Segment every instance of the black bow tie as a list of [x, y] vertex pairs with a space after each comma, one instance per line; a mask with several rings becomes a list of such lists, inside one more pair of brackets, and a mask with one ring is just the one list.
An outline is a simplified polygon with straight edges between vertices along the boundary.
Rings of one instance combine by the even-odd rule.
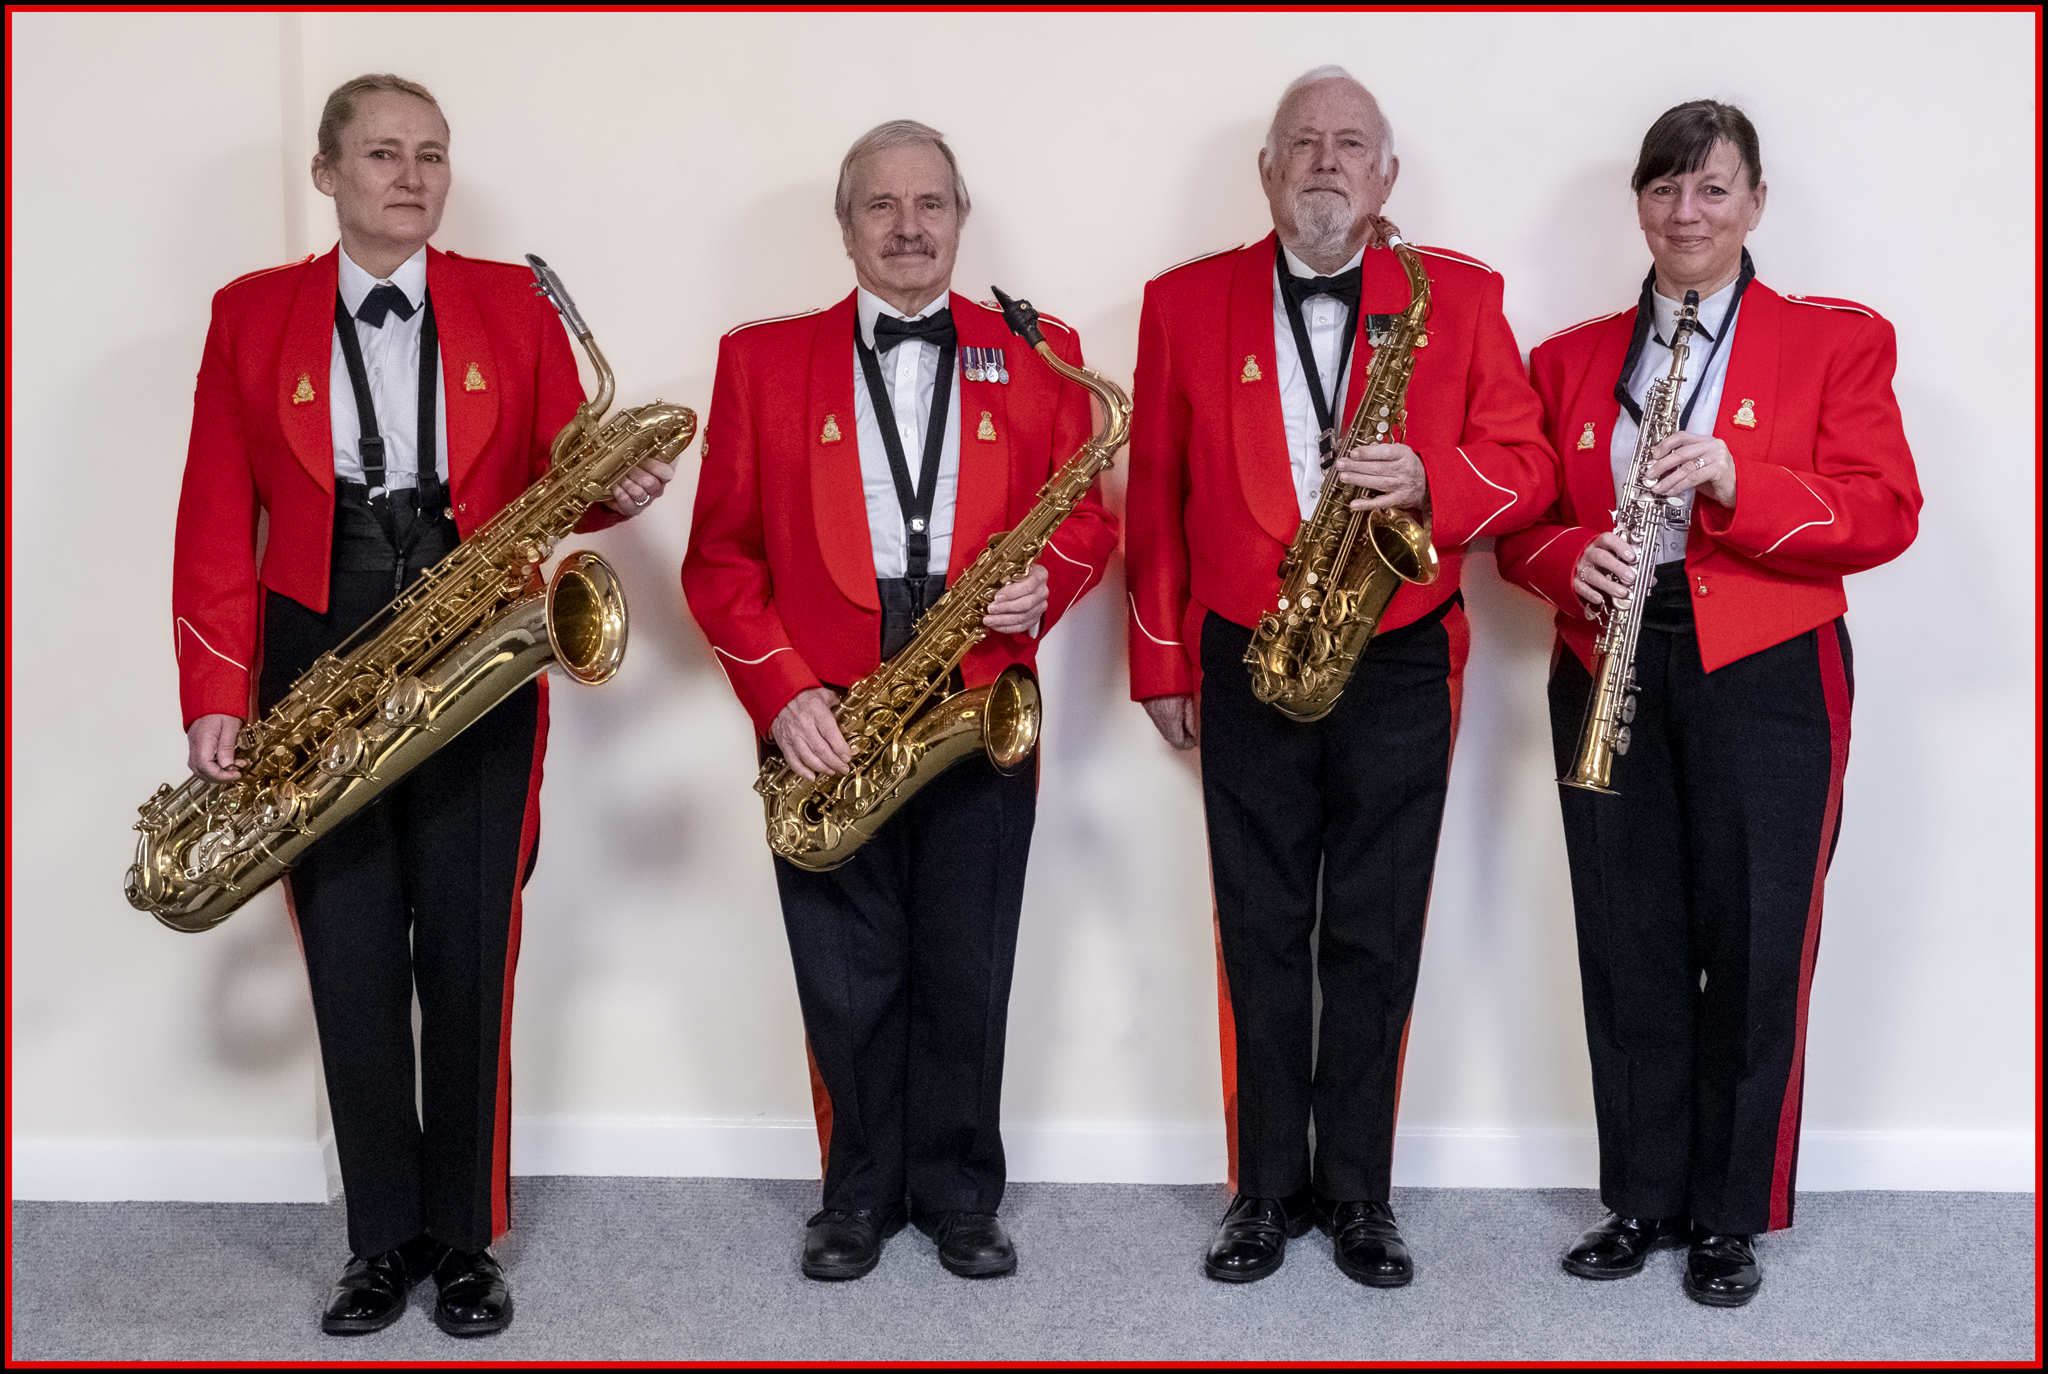
[[372, 290], [355, 312], [356, 319], [375, 328], [381, 328], [388, 314], [395, 313], [402, 321], [411, 319], [416, 309], [401, 289], [389, 284], [382, 284]]
[[1333, 276], [1302, 277], [1283, 271], [1281, 281], [1283, 289], [1298, 308], [1307, 298], [1317, 295], [1331, 296], [1346, 304], [1354, 314], [1357, 312], [1361, 290], [1362, 267], [1354, 267]]
[[917, 320], [908, 320], [889, 315], [878, 315], [874, 325], [875, 351], [880, 354], [907, 340], [920, 339], [941, 347], [955, 345], [957, 336], [949, 307]]

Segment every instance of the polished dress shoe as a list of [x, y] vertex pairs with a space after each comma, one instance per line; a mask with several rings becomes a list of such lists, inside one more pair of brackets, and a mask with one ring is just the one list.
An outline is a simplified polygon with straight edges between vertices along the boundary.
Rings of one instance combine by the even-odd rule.
[[801, 1270], [807, 1278], [824, 1281], [852, 1280], [871, 1272], [878, 1262], [886, 1239], [902, 1230], [906, 1220], [905, 1210], [900, 1204], [891, 1208], [848, 1210], [823, 1209], [808, 1220]]
[[951, 1273], [964, 1278], [984, 1278], [1008, 1275], [1015, 1270], [1017, 1262], [1015, 1248], [995, 1213], [947, 1211], [917, 1218], [918, 1227], [935, 1241], [941, 1264]]
[[445, 1251], [433, 1274], [439, 1291], [434, 1313], [435, 1322], [445, 1334], [457, 1337], [473, 1337], [494, 1334], [509, 1327], [514, 1314], [513, 1301], [499, 1262], [486, 1250], [468, 1254], [451, 1248]]
[[1287, 1241], [1305, 1234], [1314, 1221], [1313, 1195], [1306, 1189], [1285, 1199], [1237, 1196], [1225, 1215], [1207, 1251], [1204, 1266], [1208, 1277], [1225, 1282], [1249, 1282], [1264, 1278], [1282, 1267]]
[[1564, 1271], [1586, 1279], [1602, 1280], [1629, 1277], [1641, 1271], [1651, 1251], [1686, 1245], [1690, 1228], [1684, 1217], [1655, 1219], [1622, 1217], [1611, 1213], [1604, 1221], [1583, 1233], [1562, 1259]]
[[1362, 1284], [1386, 1289], [1410, 1284], [1414, 1275], [1413, 1260], [1399, 1232], [1390, 1204], [1383, 1201], [1358, 1201], [1338, 1202], [1317, 1198], [1317, 1222], [1320, 1228], [1332, 1237], [1336, 1266], [1348, 1277]]
[[1683, 1284], [1685, 1293], [1698, 1303], [1718, 1307], [1737, 1307], [1750, 1302], [1761, 1286], [1761, 1270], [1754, 1252], [1753, 1237], [1746, 1235], [1712, 1233], [1696, 1226], [1692, 1232]]
[[423, 1234], [410, 1242], [370, 1257], [353, 1256], [336, 1284], [322, 1316], [321, 1327], [325, 1334], [342, 1336], [372, 1333], [393, 1324], [404, 1312], [408, 1290], [434, 1268], [444, 1247]]

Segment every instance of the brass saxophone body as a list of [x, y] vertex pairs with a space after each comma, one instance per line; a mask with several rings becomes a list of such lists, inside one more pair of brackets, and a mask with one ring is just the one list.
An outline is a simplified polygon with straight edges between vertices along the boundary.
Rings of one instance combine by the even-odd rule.
[[209, 930], [286, 872], [301, 854], [554, 661], [582, 683], [604, 683], [618, 668], [626, 645], [626, 604], [612, 568], [589, 551], [570, 554], [543, 588], [538, 569], [561, 537], [629, 471], [648, 459], [671, 460], [691, 443], [698, 423], [691, 409], [656, 401], [599, 423], [614, 394], [614, 376], [559, 280], [545, 263], [529, 254], [538, 290], [559, 309], [596, 368], [600, 390], [553, 439], [548, 473], [456, 548], [347, 641], [320, 657], [265, 716], [242, 726], [235, 749], [240, 781], [218, 783], [196, 775], [180, 786], [163, 785], [139, 810], [137, 853], [123, 884], [129, 902], [179, 932]]
[[995, 291], [1008, 323], [1056, 373], [1088, 389], [1103, 405], [1104, 417], [1093, 435], [1042, 487], [1033, 507], [1014, 528], [996, 537], [923, 616], [912, 639], [880, 668], [851, 687], [834, 716], [853, 756], [847, 772], [806, 779], [777, 754], [764, 762], [754, 787], [764, 800], [769, 845], [776, 854], [809, 871], [828, 871], [846, 862], [920, 787], [979, 749], [1005, 775], [1021, 769], [1037, 745], [1042, 714], [1037, 679], [1027, 667], [1012, 664], [987, 686], [948, 693], [952, 673], [971, 648], [989, 633], [982, 621], [1000, 587], [1024, 575], [1127, 437], [1131, 404], [1121, 387], [1092, 371], [1065, 364], [1042, 338], [1032, 305]]
[[[1245, 654], [1255, 696], [1295, 720], [1309, 723], [1333, 710], [1390, 601], [1403, 583], [1428, 584], [1439, 575], [1428, 515], [1396, 508], [1354, 513], [1348, 506], [1360, 492], [1332, 477], [1326, 481], [1314, 513], [1299, 526], [1280, 569], [1281, 589], [1276, 608], [1262, 616]], [[1390, 224], [1381, 220], [1380, 234], [1407, 273], [1412, 301], [1373, 353], [1360, 403], [1330, 462], [1361, 445], [1399, 441], [1406, 425], [1405, 399], [1413, 370], [1415, 349], [1425, 343], [1431, 286], [1420, 259]]]
[[1649, 474], [1654, 449], [1678, 429], [1680, 398], [1689, 351], [1688, 338], [1697, 328], [1698, 293], [1688, 290], [1674, 330], [1672, 363], [1666, 375], [1653, 382], [1644, 402], [1639, 435], [1615, 514], [1615, 530], [1637, 551], [1637, 582], [1633, 592], [1603, 611], [1593, 680], [1572, 769], [1558, 780], [1561, 785], [1614, 795], [1610, 785], [1615, 758], [1627, 752], [1636, 706], [1635, 658], [1649, 584], [1643, 580], [1652, 573], [1648, 560], [1656, 533], [1663, 527], [1682, 528], [1688, 523], [1682, 498], [1657, 496]]

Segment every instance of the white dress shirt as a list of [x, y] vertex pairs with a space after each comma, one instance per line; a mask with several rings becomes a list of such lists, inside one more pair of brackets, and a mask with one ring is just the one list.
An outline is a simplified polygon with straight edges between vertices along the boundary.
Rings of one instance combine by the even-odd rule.
[[[1699, 304], [1698, 321], [1707, 333], [1694, 333], [1688, 341], [1688, 362], [1680, 396], [1681, 412], [1697, 390], [1698, 396], [1685, 431], [1711, 435], [1718, 417], [1728, 365], [1734, 349], [1733, 333], [1739, 321], [1739, 307], [1730, 314], [1735, 286], [1733, 282]], [[1673, 353], [1669, 345], [1682, 304], [1652, 291], [1653, 326], [1627, 390], [1639, 408], [1653, 383], [1669, 371]], [[1610, 461], [1617, 497], [1626, 484], [1641, 426], [1624, 408], [1618, 416], [1610, 447]], [[1681, 494], [1685, 520], [1676, 528], [1660, 527], [1650, 553], [1649, 566], [1683, 559], [1695, 492], [1691, 488]]]
[[[415, 309], [409, 320], [388, 312], [380, 328], [354, 319], [379, 432], [384, 441], [386, 484], [393, 489], [418, 486], [419, 363], [426, 293], [426, 248], [422, 248], [385, 279], [373, 278], [343, 251], [339, 253], [339, 293], [352, 318], [372, 290], [385, 283], [398, 287]], [[365, 480], [358, 444], [362, 433], [354, 391], [338, 334], [331, 333], [329, 396], [336, 479], [359, 483]], [[445, 485], [448, 469], [445, 377], [436, 358], [436, 467]]]
[[[857, 441], [876, 577], [884, 580], [906, 576], [906, 530], [902, 510], [862, 362], [856, 350], [854, 386]], [[940, 348], [927, 340], [915, 339], [900, 343], [877, 359], [895, 419], [913, 491], [918, 492]], [[961, 366], [956, 348], [946, 427], [928, 527], [929, 551], [927, 575], [944, 576], [948, 570], [960, 464], [959, 426]], [[862, 287], [856, 297], [859, 340], [872, 349], [876, 319], [883, 314], [906, 320], [922, 319], [949, 305], [946, 291], [916, 313], [905, 315]]]
[[[1302, 518], [1309, 518], [1318, 503], [1324, 481], [1320, 443], [1321, 427], [1297, 348], [1276, 267], [1274, 275], [1274, 326], [1280, 390], [1290, 460]], [[1351, 368], [1347, 361], [1343, 376], [1336, 376], [1345, 331], [1358, 325], [1342, 301], [1328, 295], [1314, 295], [1303, 301], [1303, 318], [1325, 396], [1332, 404], [1334, 422], [1341, 431], [1344, 421], [1343, 400]], [[1291, 274], [1305, 279], [1321, 275], [1283, 247], [1284, 260]], [[1339, 272], [1362, 266], [1363, 248]]]

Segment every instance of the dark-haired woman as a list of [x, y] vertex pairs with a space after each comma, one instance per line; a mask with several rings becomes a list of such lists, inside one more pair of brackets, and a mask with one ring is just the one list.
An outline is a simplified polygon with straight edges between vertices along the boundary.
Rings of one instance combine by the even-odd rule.
[[[1636, 305], [1562, 330], [1534, 349], [1530, 364], [1565, 493], [1547, 520], [1498, 541], [1501, 573], [1554, 606], [1560, 640], [1548, 695], [1560, 777], [1573, 765], [1602, 618], [1619, 597], [1647, 597], [1634, 671], [1638, 690], [1629, 751], [1615, 761], [1611, 795], [1561, 788], [1600, 1144], [1601, 1198], [1612, 1214], [1566, 1252], [1564, 1268], [1592, 1280], [1636, 1274], [1653, 1248], [1688, 1245], [1684, 1289], [1702, 1304], [1740, 1306], [1761, 1285], [1754, 1236], [1792, 1224], [1808, 997], [1819, 935], [1824, 881], [1838, 831], [1853, 681], [1842, 577], [1896, 558], [1914, 540], [1921, 497], [1893, 392], [1894, 330], [1873, 311], [1850, 301], [1778, 294], [1757, 281], [1744, 242], [1766, 206], [1757, 134], [1739, 109], [1698, 100], [1668, 110], [1646, 134], [1631, 185], [1654, 265]], [[1701, 302], [1681, 394], [1681, 427], [1653, 450], [1653, 490], [1679, 501], [1672, 526], [1638, 551], [1614, 533], [1612, 514], [1636, 447], [1644, 395], [1670, 368], [1675, 319], [1688, 290]]]
[[[432, 95], [412, 81], [377, 74], [354, 79], [331, 93], [321, 120], [312, 179], [336, 204], [341, 244], [324, 256], [248, 275], [217, 293], [200, 371], [176, 536], [171, 599], [191, 768], [214, 781], [238, 778], [237, 734], [250, 710], [267, 711], [308, 667], [546, 472], [552, 437], [583, 399], [567, 338], [525, 269], [430, 250], [450, 184], [448, 128]], [[532, 862], [547, 721], [545, 682], [528, 684], [304, 856], [286, 882], [309, 976], [354, 1251], [321, 1319], [329, 1335], [366, 1334], [400, 1318], [409, 1285], [434, 1274], [437, 1324], [454, 1336], [489, 1335], [512, 1320], [512, 1295], [488, 1246], [508, 1224], [509, 1026], [523, 882]], [[593, 525], [632, 515], [659, 494], [669, 470], [657, 464], [629, 474]], [[416, 990], [421, 1013], [418, 1093], [411, 1014]]]

